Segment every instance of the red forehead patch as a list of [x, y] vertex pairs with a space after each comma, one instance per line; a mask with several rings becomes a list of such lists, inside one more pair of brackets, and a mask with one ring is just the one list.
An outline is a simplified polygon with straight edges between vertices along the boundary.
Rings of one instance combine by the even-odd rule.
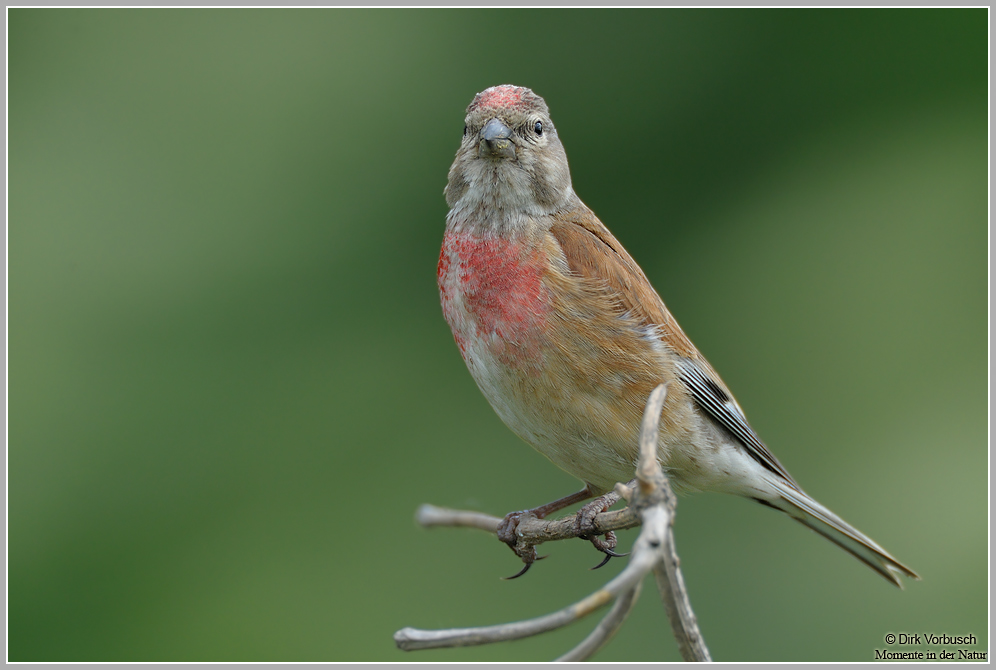
[[477, 95], [474, 102], [478, 108], [486, 108], [509, 107], [517, 106], [522, 104], [522, 94], [525, 89], [508, 85], [503, 85], [490, 88], [482, 92]]
[[516, 109], [524, 111], [546, 111], [546, 105], [540, 97], [527, 88], [510, 85], [501, 85], [489, 88], [482, 92], [477, 94], [468, 108], [468, 112], [486, 109]]

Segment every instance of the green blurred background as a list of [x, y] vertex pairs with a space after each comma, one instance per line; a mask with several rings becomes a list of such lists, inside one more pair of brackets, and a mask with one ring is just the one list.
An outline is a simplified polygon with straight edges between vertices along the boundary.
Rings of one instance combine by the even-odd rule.
[[[974, 634], [987, 649], [987, 10], [13, 10], [9, 16], [9, 246], [8, 653], [13, 661], [550, 660], [584, 636], [595, 620], [537, 639], [488, 647], [403, 654], [392, 643], [395, 629], [492, 624], [546, 613], [584, 596], [620, 570], [623, 560], [589, 573], [600, 557], [583, 542], [557, 543], [523, 580], [501, 581], [520, 566], [509, 550], [477, 530], [420, 530], [411, 518], [422, 501], [501, 514], [573, 492], [578, 484], [512, 436], [481, 397], [459, 356], [438, 305], [434, 271], [447, 210], [441, 193], [462, 130], [464, 109], [476, 92], [501, 82], [529, 86], [547, 99], [572, 164], [575, 189], [636, 257], [683, 326], [737, 395], [759, 433], [808, 491], [924, 576], [901, 592], [815, 534], [758, 505], [712, 493], [682, 499], [676, 521], [678, 547], [702, 630], [716, 660], [872, 660], [887, 632]], [[680, 659], [650, 583], [632, 618], [596, 660], [644, 661]]]

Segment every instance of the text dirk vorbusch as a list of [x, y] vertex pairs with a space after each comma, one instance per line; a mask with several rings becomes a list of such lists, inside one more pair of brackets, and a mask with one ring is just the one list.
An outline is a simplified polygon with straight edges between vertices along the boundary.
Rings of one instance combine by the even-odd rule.
[[977, 638], [972, 634], [961, 636], [950, 636], [946, 634], [937, 635], [932, 633], [914, 634], [903, 633], [895, 634], [886, 634], [885, 640], [887, 644], [912, 645], [922, 645], [926, 644], [937, 645], [977, 645]]

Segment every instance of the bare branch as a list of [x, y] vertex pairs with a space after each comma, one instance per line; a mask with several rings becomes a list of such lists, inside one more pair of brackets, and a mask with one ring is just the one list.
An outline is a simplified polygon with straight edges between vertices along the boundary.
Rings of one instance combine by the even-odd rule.
[[653, 567], [659, 559], [657, 552], [638, 552], [635, 548], [632, 558], [626, 568], [602, 588], [576, 603], [550, 614], [525, 621], [482, 627], [430, 631], [407, 627], [395, 633], [394, 638], [400, 649], [407, 650], [476, 645], [523, 638], [556, 629], [577, 621], [609, 603], [622, 592], [632, 589]]
[[[424, 504], [418, 508], [415, 518], [417, 522], [426, 527], [467, 527], [480, 529], [494, 534], [501, 519], [483, 513], [450, 509]], [[517, 527], [517, 532], [525, 541], [535, 545], [550, 541], [578, 538], [577, 524], [574, 515], [556, 519], [540, 519], [530, 516], [524, 516]], [[610, 531], [627, 529], [639, 526], [641, 522], [635, 510], [627, 508], [599, 513], [594, 520], [594, 531], [599, 535]]]
[[662, 559], [654, 568], [654, 575], [676, 640], [683, 658], [690, 661], [711, 661], [689, 599], [680, 568], [680, 561], [676, 553], [672, 527], [676, 498], [657, 461], [657, 445], [660, 415], [666, 395], [666, 385], [660, 385], [652, 392], [647, 403], [641, 428], [640, 461], [637, 472], [637, 478], [642, 491], [649, 496], [655, 493], [663, 496], [669, 514], [663, 539]]
[[[649, 396], [641, 426], [639, 463], [633, 485], [617, 484], [616, 490], [629, 504], [625, 509], [597, 514], [593, 527], [600, 533], [643, 525], [634, 544], [629, 562], [624, 570], [602, 588], [576, 603], [551, 614], [528, 620], [493, 626], [430, 631], [407, 627], [396, 632], [394, 638], [398, 647], [407, 650], [477, 645], [532, 636], [573, 623], [616, 599], [616, 605], [585, 640], [558, 660], [585, 660], [611, 639], [635, 604], [642, 581], [648, 572], [653, 571], [683, 658], [688, 661], [710, 661], [687, 594], [674, 547], [672, 528], [676, 499], [657, 461], [659, 421], [666, 395], [666, 385], [660, 385]], [[415, 516], [423, 526], [457, 526], [478, 528], [495, 534], [500, 519], [489, 515], [422, 505]], [[525, 516], [517, 527], [518, 535], [533, 545], [548, 541], [577, 537], [576, 516], [549, 521]]]
[[673, 538], [669, 529], [666, 554], [662, 561], [655, 565], [653, 571], [676, 640], [683, 659], [687, 661], [696, 661], [709, 662], [711, 658], [698, 627], [696, 618], [691, 606], [680, 569], [678, 565], [679, 561], [673, 547]]
[[669, 508], [673, 510], [676, 505], [673, 494], [657, 460], [660, 418], [667, 392], [667, 384], [661, 384], [652, 391], [648, 399], [641, 425], [639, 452], [639, 462], [636, 473], [639, 487], [644, 496], [650, 496], [656, 487], [664, 495]]
[[612, 639], [632, 610], [638, 599], [642, 586], [642, 581], [636, 583], [632, 589], [623, 593], [617, 598], [614, 606], [593, 631], [573, 649], [556, 659], [557, 662], [574, 662], [587, 660]]
[[501, 519], [490, 515], [478, 512], [457, 510], [435, 506], [430, 504], [423, 504], [417, 509], [415, 518], [417, 522], [424, 527], [443, 526], [456, 526], [477, 528], [492, 533], [496, 532]]

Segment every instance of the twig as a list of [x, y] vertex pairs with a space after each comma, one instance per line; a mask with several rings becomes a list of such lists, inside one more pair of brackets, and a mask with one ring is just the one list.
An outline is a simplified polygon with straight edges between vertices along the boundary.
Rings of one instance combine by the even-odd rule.
[[683, 660], [709, 662], [711, 658], [700, 631], [685, 588], [684, 581], [678, 563], [677, 555], [673, 551], [673, 538], [669, 532], [669, 538], [666, 542], [670, 556], [665, 556], [663, 560], [654, 566], [653, 572], [676, 640]]
[[429, 504], [422, 504], [416, 512], [416, 521], [424, 527], [445, 526], [457, 526], [477, 528], [495, 534], [501, 519], [490, 515], [478, 512], [455, 510], [439, 507]]
[[663, 407], [665, 389], [663, 385], [656, 388], [648, 400], [641, 428], [640, 461], [637, 472], [637, 479], [642, 489], [652, 496], [655, 491], [665, 498], [665, 507], [669, 514], [664, 535], [661, 560], [654, 566], [653, 572], [676, 640], [683, 659], [687, 661], [712, 661], [702, 637], [693, 611], [680, 568], [680, 561], [676, 553], [672, 526], [676, 504], [676, 498], [656, 459], [660, 412]]
[[[576, 603], [551, 614], [528, 620], [493, 626], [430, 631], [407, 627], [396, 632], [394, 638], [398, 647], [406, 650], [477, 645], [532, 636], [573, 623], [616, 599], [616, 604], [590, 635], [558, 660], [585, 660], [611, 639], [634, 606], [644, 577], [653, 570], [682, 657], [688, 661], [706, 661], [710, 659], [695, 618], [681, 574], [672, 531], [676, 499], [657, 461], [657, 446], [660, 415], [666, 395], [666, 385], [660, 385], [649, 396], [641, 426], [639, 462], [633, 487], [618, 483], [615, 490], [630, 503], [625, 509], [600, 513], [594, 520], [595, 530], [600, 533], [643, 525], [634, 544], [629, 562], [624, 570], [602, 588]], [[457, 526], [477, 528], [494, 533], [501, 519], [489, 515], [422, 505], [415, 518], [424, 526]], [[577, 525], [573, 516], [551, 521], [525, 517], [516, 529], [518, 534], [534, 546], [547, 541], [577, 537]]]
[[576, 603], [550, 614], [528, 620], [492, 626], [429, 631], [410, 628], [400, 629], [393, 637], [401, 650], [412, 650], [445, 647], [470, 646], [517, 639], [532, 636], [568, 625], [606, 605], [621, 593], [631, 589], [652, 569], [658, 558], [656, 553], [639, 552], [634, 548], [632, 559], [624, 570], [602, 588]]
[[610, 611], [587, 637], [574, 648], [555, 660], [559, 662], [574, 662], [587, 660], [598, 650], [610, 641], [629, 615], [639, 596], [642, 586], [642, 581], [636, 583], [632, 589], [623, 593], [616, 599], [616, 603]]
[[[501, 519], [484, 513], [450, 509], [423, 503], [418, 509], [415, 516], [416, 522], [425, 527], [461, 527], [476, 528], [494, 534]], [[543, 520], [530, 516], [523, 516], [517, 527], [517, 533], [537, 545], [544, 542], [568, 539], [579, 537], [575, 516]], [[641, 524], [639, 516], [632, 508], [627, 508], [599, 513], [594, 520], [594, 530], [597, 535], [601, 535], [609, 531], [633, 528]]]

